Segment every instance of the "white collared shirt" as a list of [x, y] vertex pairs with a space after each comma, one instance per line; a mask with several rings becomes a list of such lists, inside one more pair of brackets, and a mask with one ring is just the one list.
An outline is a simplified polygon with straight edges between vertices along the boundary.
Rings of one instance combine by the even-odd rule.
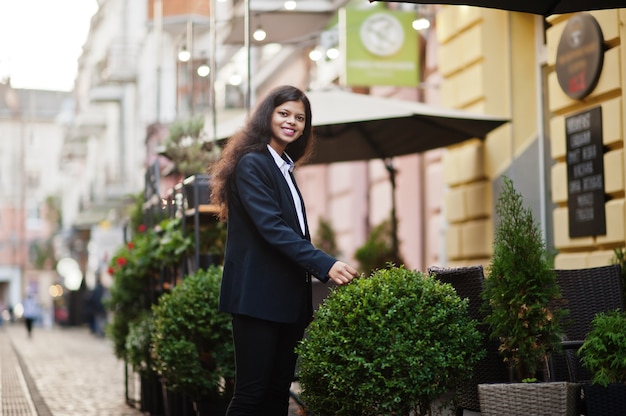
[[285, 153], [284, 154], [288, 161], [282, 158], [269, 144], [267, 146], [275, 161], [275, 162], [281, 171], [291, 191], [301, 229], [303, 236], [305, 233], [305, 229], [304, 218], [301, 199], [296, 189], [291, 177], [290, 172], [292, 172], [294, 168], [294, 163], [290, 157]]

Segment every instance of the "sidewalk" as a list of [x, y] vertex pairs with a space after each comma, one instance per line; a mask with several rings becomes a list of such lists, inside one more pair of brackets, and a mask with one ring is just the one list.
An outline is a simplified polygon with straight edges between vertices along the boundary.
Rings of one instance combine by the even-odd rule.
[[[28, 338], [23, 322], [9, 323], [5, 322], [0, 328], [0, 416], [150, 416], [126, 404], [124, 364], [114, 356], [112, 343], [107, 339], [94, 336], [85, 327], [75, 328], [58, 328], [46, 329], [39, 327], [33, 328], [32, 338]], [[292, 398], [289, 416], [298, 415], [298, 409]]]
[[[10, 324], [5, 322], [0, 328], [0, 416], [150, 416], [126, 404], [124, 364], [114, 356], [111, 340], [94, 336], [86, 327], [45, 329], [40, 327], [33, 328], [32, 338], [28, 337], [23, 321]], [[289, 416], [299, 415], [298, 407], [292, 398]], [[465, 411], [464, 415], [478, 415], [478, 413]]]
[[28, 338], [23, 322], [11, 324], [5, 322], [0, 328], [0, 395], [2, 399], [0, 416], [143, 416], [142, 412], [126, 404], [125, 397], [124, 364], [114, 356], [112, 346], [109, 340], [94, 336], [85, 328], [60, 328], [46, 329], [34, 327], [32, 338]]

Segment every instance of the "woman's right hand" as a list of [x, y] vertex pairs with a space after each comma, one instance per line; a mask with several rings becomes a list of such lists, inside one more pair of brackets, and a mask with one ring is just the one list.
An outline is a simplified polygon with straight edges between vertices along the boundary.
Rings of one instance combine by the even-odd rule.
[[357, 270], [351, 266], [341, 261], [336, 261], [333, 265], [328, 273], [329, 277], [338, 285], [343, 285], [347, 284], [353, 280], [354, 278], [359, 276]]

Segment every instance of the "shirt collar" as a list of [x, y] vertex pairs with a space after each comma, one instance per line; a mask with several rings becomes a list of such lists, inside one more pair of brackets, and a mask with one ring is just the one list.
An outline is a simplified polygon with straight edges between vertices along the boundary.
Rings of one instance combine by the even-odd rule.
[[294, 168], [294, 163], [292, 159], [284, 152], [282, 157], [269, 145], [267, 145], [268, 149], [273, 157], [275, 162], [282, 172], [286, 173], [287, 172], [293, 172]]

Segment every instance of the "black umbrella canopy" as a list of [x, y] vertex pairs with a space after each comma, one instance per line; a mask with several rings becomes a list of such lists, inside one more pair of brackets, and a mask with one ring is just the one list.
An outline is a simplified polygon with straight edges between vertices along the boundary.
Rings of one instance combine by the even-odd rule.
[[[435, 4], [466, 5], [520, 12], [530, 13], [544, 16], [594, 10], [625, 8], [626, 4], [625, 0], [446, 0], [442, 1], [430, 0], [425, 1], [417, 0], [406, 0], [398, 2], [422, 4]], [[385, 2], [392, 2], [385, 0], [370, 0], [370, 2], [378, 1]]]
[[307, 93], [312, 106], [314, 131], [317, 137], [315, 153], [309, 163], [327, 163], [388, 158], [422, 152], [459, 143], [472, 138], [484, 139], [489, 132], [508, 121], [506, 118], [481, 115], [462, 111], [443, 108], [421, 103], [334, 90]]

